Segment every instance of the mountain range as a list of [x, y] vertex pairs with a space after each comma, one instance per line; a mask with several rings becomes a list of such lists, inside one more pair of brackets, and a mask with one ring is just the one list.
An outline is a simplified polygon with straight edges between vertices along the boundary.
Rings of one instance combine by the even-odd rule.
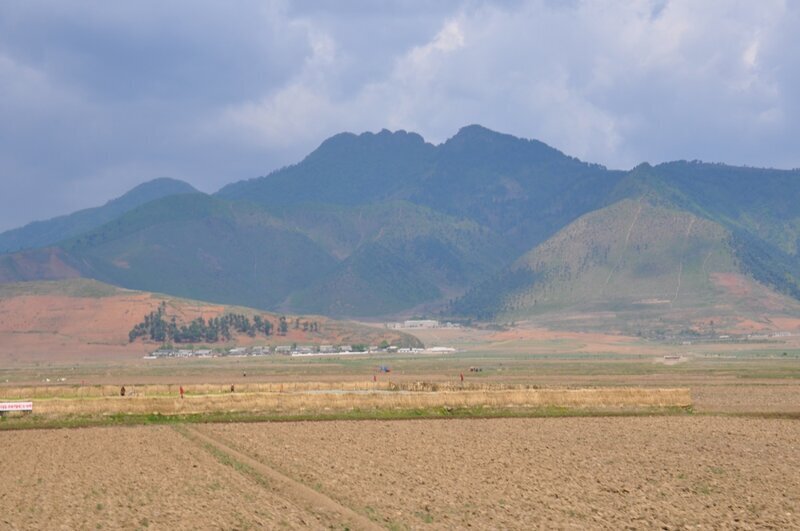
[[179, 181], [158, 178], [105, 205], [0, 234], [0, 282], [86, 277], [123, 287], [270, 310], [365, 318], [421, 314], [494, 320], [565, 319], [572, 314], [613, 316], [610, 324], [620, 329], [690, 328], [700, 322], [800, 315], [800, 172], [682, 161], [638, 166], [626, 172], [580, 161], [540, 142], [517, 138], [472, 124], [438, 146], [406, 131], [335, 135], [297, 164], [258, 178], [234, 183], [209, 196]]

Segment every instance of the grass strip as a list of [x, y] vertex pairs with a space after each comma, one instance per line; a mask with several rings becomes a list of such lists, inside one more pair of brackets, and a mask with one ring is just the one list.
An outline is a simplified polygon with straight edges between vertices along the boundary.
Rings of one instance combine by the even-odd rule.
[[245, 463], [243, 463], [215, 446], [207, 442], [199, 440], [186, 430], [185, 427], [176, 423], [173, 427], [177, 432], [209, 452], [217, 461], [224, 465], [228, 466], [250, 478], [260, 485], [266, 488], [270, 488], [271, 486], [268, 480], [254, 469]]
[[695, 413], [691, 407], [614, 408], [573, 408], [552, 406], [524, 408], [475, 407], [442, 407], [399, 409], [355, 409], [347, 411], [287, 413], [277, 412], [213, 412], [167, 415], [158, 413], [146, 414], [78, 415], [52, 418], [33, 415], [18, 417], [6, 417], [0, 420], [0, 430], [49, 429], [112, 426], [162, 425], [209, 423], [291, 422], [306, 421], [445, 419], [492, 418], [549, 418], [572, 417], [627, 417], [650, 416], [689, 415]]

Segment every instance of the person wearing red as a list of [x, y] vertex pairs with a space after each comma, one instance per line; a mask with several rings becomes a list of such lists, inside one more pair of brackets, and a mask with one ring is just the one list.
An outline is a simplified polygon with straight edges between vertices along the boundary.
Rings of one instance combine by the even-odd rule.
[[181, 386], [179, 388], [180, 398], [183, 399], [184, 397], [184, 389], [181, 384]]

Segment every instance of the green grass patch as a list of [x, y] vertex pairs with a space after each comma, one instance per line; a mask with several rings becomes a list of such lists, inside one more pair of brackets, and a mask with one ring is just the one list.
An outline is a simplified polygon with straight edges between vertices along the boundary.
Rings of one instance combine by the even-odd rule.
[[693, 407], [602, 408], [574, 408], [553, 406], [539, 407], [516, 407], [510, 408], [479, 406], [464, 407], [439, 407], [399, 409], [395, 408], [379, 409], [356, 409], [345, 411], [293, 413], [269, 412], [219, 412], [167, 415], [157, 413], [143, 414], [76, 415], [55, 418], [32, 415], [15, 418], [4, 418], [0, 425], [0, 430], [49, 429], [113, 426], [168, 425], [212, 423], [228, 423], [364, 420], [460, 419], [477, 418], [548, 418], [571, 417], [621, 417], [683, 415], [694, 415]]
[[250, 466], [236, 459], [227, 453], [212, 444], [199, 440], [194, 437], [181, 426], [176, 425], [174, 430], [203, 447], [207, 451], [219, 462], [224, 465], [228, 466], [252, 479], [257, 483], [269, 489], [270, 485], [267, 479]]

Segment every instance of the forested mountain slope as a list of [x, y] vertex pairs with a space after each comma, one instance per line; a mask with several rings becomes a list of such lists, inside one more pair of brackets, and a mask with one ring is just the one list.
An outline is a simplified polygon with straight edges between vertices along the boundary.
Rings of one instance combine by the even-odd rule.
[[[364, 317], [410, 314], [421, 309], [448, 317], [499, 318], [540, 316], [548, 312], [591, 311], [712, 312], [720, 305], [734, 307], [719, 279], [734, 275], [777, 295], [800, 298], [800, 172], [679, 161], [619, 171], [580, 161], [538, 141], [515, 138], [473, 124], [440, 145], [429, 144], [417, 134], [406, 131], [335, 135], [297, 164], [261, 177], [228, 185], [211, 197], [166, 181], [150, 202], [136, 189], [119, 201], [93, 218], [87, 229], [76, 223], [58, 241], [33, 249], [0, 255], [0, 282], [84, 276], [126, 287], [264, 309]], [[43, 233], [22, 242], [34, 244]]]

